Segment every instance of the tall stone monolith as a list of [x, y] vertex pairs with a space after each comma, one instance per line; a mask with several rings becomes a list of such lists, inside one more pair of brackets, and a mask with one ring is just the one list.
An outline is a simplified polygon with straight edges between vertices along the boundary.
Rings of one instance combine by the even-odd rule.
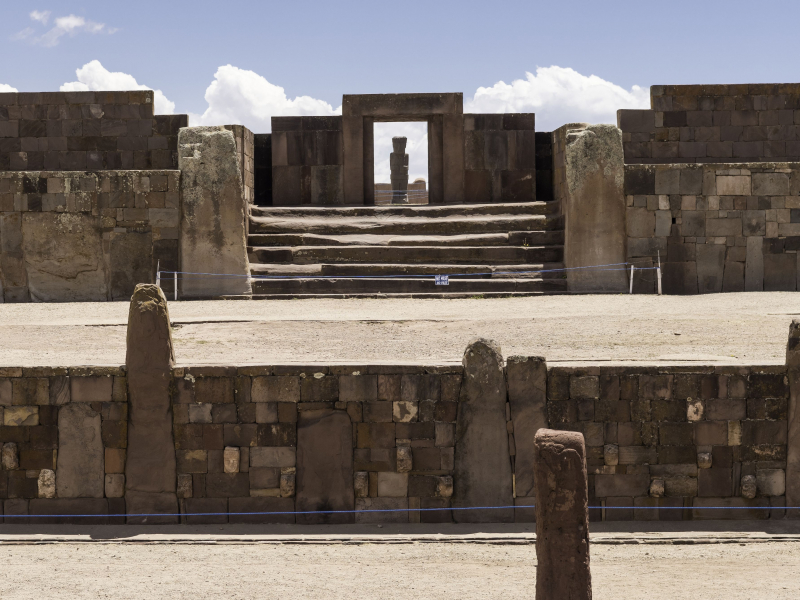
[[171, 370], [174, 364], [174, 356], [167, 302], [162, 292], [155, 284], [141, 284], [136, 287], [130, 302], [127, 336], [127, 354], [126, 359], [129, 405], [128, 447], [125, 470], [126, 482], [125, 500], [129, 523], [178, 523], [177, 516], [135, 516], [140, 515], [176, 515], [178, 511], [176, 488], [176, 461], [172, 427], [172, 414], [170, 400]]
[[408, 204], [409, 157], [405, 152], [407, 137], [392, 137], [393, 151], [390, 155], [390, 178], [392, 190], [392, 204]]
[[[569, 290], [577, 292], [623, 292], [627, 291], [626, 260], [626, 209], [624, 191], [624, 162], [621, 130], [611, 125], [590, 125], [577, 129], [568, 129], [566, 135], [565, 164], [565, 196], [562, 200], [562, 209], [565, 219], [564, 259]], [[611, 267], [597, 267], [603, 265], [616, 265]]]
[[[454, 488], [452, 500], [452, 507], [508, 507], [513, 505], [512, 478], [506, 416], [506, 386], [501, 349], [492, 341], [483, 339], [476, 339], [469, 344], [463, 356], [463, 373], [457, 417], [455, 451]], [[497, 508], [489, 510], [453, 510], [453, 517], [456, 522], [472, 523], [481, 522], [514, 522], [514, 508]]]
[[248, 295], [252, 293], [247, 252], [247, 229], [248, 209], [243, 190], [238, 153], [233, 133], [222, 126], [185, 128], [181, 129], [178, 136], [179, 156], [179, 167], [181, 171], [181, 271], [187, 272], [181, 276], [181, 292], [185, 298], [206, 298], [227, 295]]
[[[788, 416], [787, 459], [785, 478], [785, 499], [787, 508], [800, 506], [800, 320], [793, 320], [790, 326], [786, 357], [787, 373], [790, 389]], [[800, 509], [786, 510], [786, 518], [800, 519]]]
[[588, 513], [588, 488], [584, 438], [581, 433], [546, 429], [539, 429], [534, 438], [535, 451], [536, 539], [537, 569], [536, 582], [536, 600], [591, 600], [591, 578], [589, 564]]

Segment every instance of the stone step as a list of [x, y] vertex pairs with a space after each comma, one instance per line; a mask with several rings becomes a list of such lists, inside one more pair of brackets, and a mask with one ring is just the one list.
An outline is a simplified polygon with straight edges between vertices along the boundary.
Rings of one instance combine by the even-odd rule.
[[261, 295], [289, 295], [308, 294], [314, 296], [336, 294], [448, 294], [517, 293], [549, 293], [566, 292], [566, 280], [518, 279], [454, 279], [446, 286], [441, 285], [437, 286], [433, 278], [343, 278], [333, 279], [320, 278], [296, 279], [254, 280], [252, 284], [254, 297]]
[[418, 275], [448, 274], [452, 277], [473, 279], [480, 278], [524, 278], [561, 279], [565, 278], [564, 264], [559, 262], [539, 264], [496, 265], [420, 264], [374, 264], [368, 263], [346, 264], [305, 264], [301, 265], [251, 264], [251, 275], [255, 277], [262, 276], [276, 276], [283, 277], [304, 276], [308, 277], [323, 276]]
[[324, 263], [395, 263], [480, 264], [523, 264], [557, 262], [563, 262], [563, 246], [534, 246], [530, 247], [508, 246], [479, 246], [475, 247], [445, 246], [301, 246], [297, 247], [248, 247], [250, 263], [288, 263], [301, 264]]
[[434, 218], [461, 216], [514, 215], [552, 215], [560, 212], [560, 204], [557, 200], [547, 202], [449, 205], [372, 206], [323, 206], [267, 207], [251, 206], [251, 214], [255, 217], [285, 218], [298, 217], [323, 218], [340, 217], [368, 217], [393, 216], [414, 217], [418, 216]]
[[329, 235], [362, 234], [385, 235], [444, 235], [496, 233], [514, 231], [546, 231], [563, 230], [563, 215], [546, 215], [502, 215], [498, 216], [430, 218], [426, 217], [376, 217], [372, 218], [308, 217], [251, 217], [249, 230], [251, 234], [310, 234]]
[[520, 231], [505, 233], [485, 233], [450, 235], [398, 235], [352, 234], [336, 235], [288, 233], [252, 234], [248, 236], [248, 244], [253, 247], [264, 246], [343, 246], [351, 245], [398, 246], [529, 246], [562, 245], [564, 241], [564, 231], [538, 231], [524, 232]]

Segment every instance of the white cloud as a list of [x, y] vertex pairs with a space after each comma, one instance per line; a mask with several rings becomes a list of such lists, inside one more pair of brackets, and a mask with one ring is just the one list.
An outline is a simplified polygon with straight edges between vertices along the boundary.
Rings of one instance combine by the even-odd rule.
[[28, 14], [32, 20], [40, 22], [44, 25], [46, 25], [52, 12], [48, 10], [42, 11], [34, 10]]
[[374, 181], [378, 183], [390, 183], [390, 174], [389, 155], [393, 151], [392, 142], [392, 137], [403, 136], [407, 138], [406, 152], [409, 156], [409, 182], [421, 177], [428, 181], [427, 124], [418, 122], [393, 122], [391, 123], [375, 123], [373, 144], [374, 150]]
[[[117, 28], [110, 28], [106, 24], [93, 21], [80, 16], [71, 14], [66, 16], [58, 17], [54, 20], [54, 26], [43, 34], [37, 36], [35, 30], [30, 27], [26, 28], [14, 35], [11, 39], [20, 40], [28, 39], [31, 43], [51, 47], [58, 45], [64, 35], [74, 36], [80, 33], [99, 34], [99, 33], [112, 34], [116, 32]], [[28, 14], [32, 20], [46, 26], [52, 11], [41, 11], [35, 10]]]
[[271, 116], [303, 116], [308, 115], [325, 116], [341, 114], [341, 106], [335, 109], [327, 102], [307, 96], [299, 96], [293, 99], [287, 97], [284, 88], [271, 83], [264, 77], [252, 71], [240, 69], [229, 64], [217, 69], [213, 81], [206, 90], [205, 97], [208, 107], [201, 115], [190, 114], [190, 124], [195, 125], [212, 125], [241, 124], [258, 133], [271, 132]]
[[[149, 90], [153, 88], [138, 83], [132, 75], [121, 72], [112, 72], [108, 70], [97, 60], [93, 60], [75, 71], [79, 81], [67, 82], [60, 86], [60, 91], [112, 91]], [[175, 114], [175, 103], [167, 99], [161, 90], [154, 90], [154, 109], [156, 114]]]
[[525, 79], [519, 79], [507, 84], [501, 81], [490, 87], [479, 87], [472, 100], [466, 102], [465, 112], [491, 113], [536, 112], [536, 130], [549, 131], [571, 122], [616, 123], [616, 110], [624, 109], [649, 108], [649, 89], [635, 86], [628, 90], [594, 75], [585, 76], [570, 68], [552, 66], [547, 68], [537, 67], [535, 75], [527, 71]]
[[0, 93], [10, 93], [17, 92], [19, 91], [15, 88], [7, 84], [4, 84], [0, 83]]

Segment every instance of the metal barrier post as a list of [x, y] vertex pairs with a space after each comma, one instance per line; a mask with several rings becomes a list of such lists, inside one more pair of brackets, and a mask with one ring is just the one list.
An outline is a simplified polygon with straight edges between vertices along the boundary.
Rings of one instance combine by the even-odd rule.
[[177, 301], [178, 297], [178, 276], [177, 272], [173, 272], [174, 280], [174, 300]]
[[658, 253], [657, 281], [658, 287], [658, 295], [662, 295], [662, 279], [661, 275], [660, 256], [660, 250]]
[[629, 294], [633, 294], [633, 282], [634, 272], [635, 268], [634, 265], [631, 265], [630, 274], [630, 287]]
[[157, 263], [156, 284], [156, 286], [160, 288], [161, 277], [160, 266], [160, 259]]

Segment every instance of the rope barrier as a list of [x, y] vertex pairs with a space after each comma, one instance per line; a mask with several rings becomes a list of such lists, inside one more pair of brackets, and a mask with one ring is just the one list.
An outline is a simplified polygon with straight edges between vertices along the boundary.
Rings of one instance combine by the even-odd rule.
[[[132, 517], [170, 517], [193, 516], [257, 516], [280, 515], [329, 514], [393, 513], [418, 511], [422, 512], [441, 511], [486, 510], [515, 509], [534, 509], [535, 505], [503, 505], [499, 506], [416, 508], [383, 509], [343, 510], [311, 511], [279, 511], [257, 512], [205, 512], [173, 513], [125, 513], [103, 514], [56, 514], [34, 515], [0, 515], [0, 518], [55, 518], [59, 517], [72, 518]], [[800, 510], [800, 506], [740, 506], [734, 507], [726, 506], [588, 506], [587, 509], [621, 510], [628, 510], [632, 509], [641, 510]]]

